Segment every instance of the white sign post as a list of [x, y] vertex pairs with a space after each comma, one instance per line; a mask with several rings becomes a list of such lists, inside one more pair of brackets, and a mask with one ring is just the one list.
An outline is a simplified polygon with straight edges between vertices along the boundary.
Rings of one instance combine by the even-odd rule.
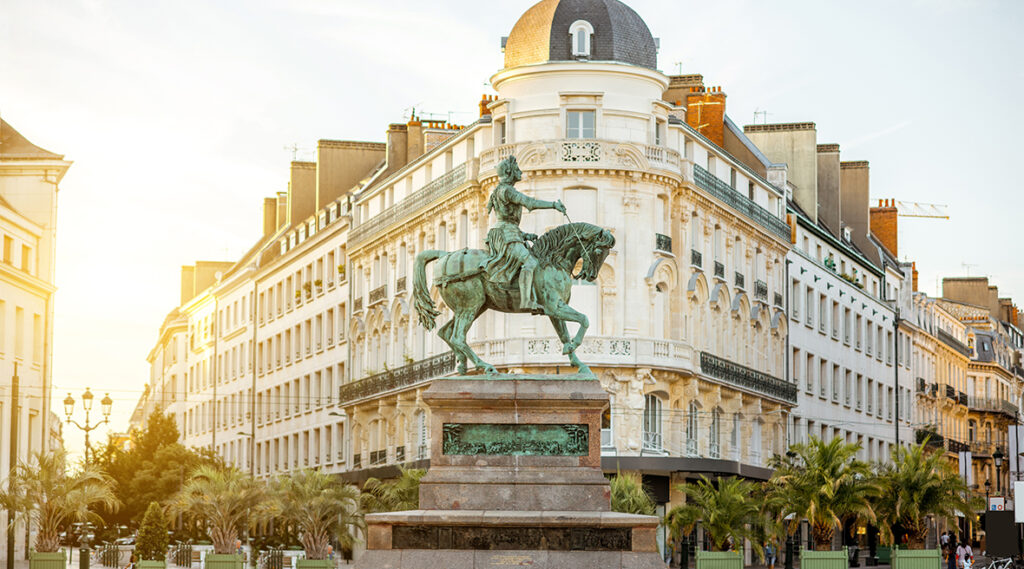
[[[1020, 496], [1024, 491], [1024, 481], [1013, 481], [1014, 496]], [[1024, 523], [1024, 508], [1015, 508], [1014, 513], [1015, 523]]]

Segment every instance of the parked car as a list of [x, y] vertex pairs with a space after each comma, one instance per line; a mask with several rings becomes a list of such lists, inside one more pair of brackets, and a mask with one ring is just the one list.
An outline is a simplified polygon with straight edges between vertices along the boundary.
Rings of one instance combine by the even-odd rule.
[[133, 536], [118, 538], [114, 543], [119, 546], [124, 545], [134, 545], [136, 540], [137, 539]]

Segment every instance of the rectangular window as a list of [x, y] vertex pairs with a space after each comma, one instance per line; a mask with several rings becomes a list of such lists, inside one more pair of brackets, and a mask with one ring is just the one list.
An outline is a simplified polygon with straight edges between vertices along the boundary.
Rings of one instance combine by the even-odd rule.
[[26, 272], [31, 272], [31, 250], [29, 246], [23, 245], [21, 248], [21, 269]]
[[814, 385], [814, 372], [815, 374], [814, 356], [808, 353], [806, 360], [806, 391], [809, 393], [813, 393]]
[[572, 139], [589, 139], [596, 138], [596, 111], [567, 111], [567, 138]]
[[13, 239], [8, 236], [4, 236], [3, 241], [3, 262], [9, 264], [13, 263], [12, 254], [13, 243]]

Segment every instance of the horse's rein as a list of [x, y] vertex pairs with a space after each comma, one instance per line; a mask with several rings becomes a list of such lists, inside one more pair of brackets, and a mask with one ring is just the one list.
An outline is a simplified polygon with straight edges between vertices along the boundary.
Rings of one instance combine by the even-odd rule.
[[[591, 253], [587, 249], [572, 222], [567, 213], [563, 212], [563, 216], [566, 218], [569, 223], [570, 227], [577, 239], [583, 251], [587, 256], [592, 264], [594, 259], [590, 258]], [[578, 278], [578, 275], [573, 277], [574, 278]]]

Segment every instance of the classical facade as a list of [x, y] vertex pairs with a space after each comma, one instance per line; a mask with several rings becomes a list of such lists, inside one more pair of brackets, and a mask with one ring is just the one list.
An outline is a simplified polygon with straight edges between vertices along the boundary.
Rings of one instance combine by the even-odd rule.
[[[422, 250], [480, 248], [490, 221], [484, 206], [497, 181], [495, 167], [505, 156], [516, 155], [525, 177], [516, 187], [533, 198], [564, 201], [572, 221], [587, 221], [608, 229], [618, 242], [594, 283], [576, 282], [571, 304], [589, 316], [591, 327], [577, 354], [591, 366], [612, 399], [602, 434], [606, 470], [644, 471], [661, 504], [681, 500], [668, 487], [698, 473], [768, 477], [767, 459], [785, 450], [787, 417], [798, 399], [786, 370], [786, 261], [792, 229], [786, 224], [786, 166], [744, 163], [734, 153], [757, 151], [751, 141], [724, 116], [724, 94], [695, 76], [669, 77], [656, 70], [656, 42], [641, 17], [617, 0], [544, 1], [527, 11], [505, 42], [506, 67], [490, 79], [498, 95], [483, 98], [476, 123], [460, 126], [413, 120], [388, 127], [386, 144], [320, 140], [316, 162], [293, 162], [288, 191], [264, 202], [264, 235], [241, 260], [183, 288], [182, 304], [169, 316], [150, 355], [153, 374], [145, 405], [159, 405], [177, 418], [187, 444], [211, 446], [230, 461], [264, 476], [315, 465], [356, 480], [389, 475], [397, 464], [426, 465], [429, 413], [420, 396], [434, 378], [454, 372], [454, 360], [441, 340], [418, 325], [410, 308], [413, 261]], [[572, 373], [549, 321], [542, 318], [486, 312], [470, 331], [469, 342], [482, 358], [506, 372]], [[566, 221], [553, 210], [527, 213], [522, 228], [538, 235]], [[433, 290], [443, 323], [451, 314]]]
[[[3, 241], [0, 261], [0, 440], [5, 451], [0, 454], [0, 471], [6, 476], [9, 466], [8, 446], [12, 433], [12, 417], [17, 416], [17, 447], [19, 460], [26, 460], [31, 453], [47, 450], [60, 441], [60, 424], [50, 411], [52, 391], [52, 346], [56, 221], [58, 185], [71, 165], [64, 157], [34, 145], [6, 122], [0, 118], [0, 233]], [[26, 558], [27, 534], [18, 530], [14, 554], [19, 559]], [[13, 378], [18, 376], [18, 400], [13, 402]], [[7, 557], [6, 540], [2, 540], [0, 557]], [[7, 527], [6, 512], [0, 514], [0, 525]]]

